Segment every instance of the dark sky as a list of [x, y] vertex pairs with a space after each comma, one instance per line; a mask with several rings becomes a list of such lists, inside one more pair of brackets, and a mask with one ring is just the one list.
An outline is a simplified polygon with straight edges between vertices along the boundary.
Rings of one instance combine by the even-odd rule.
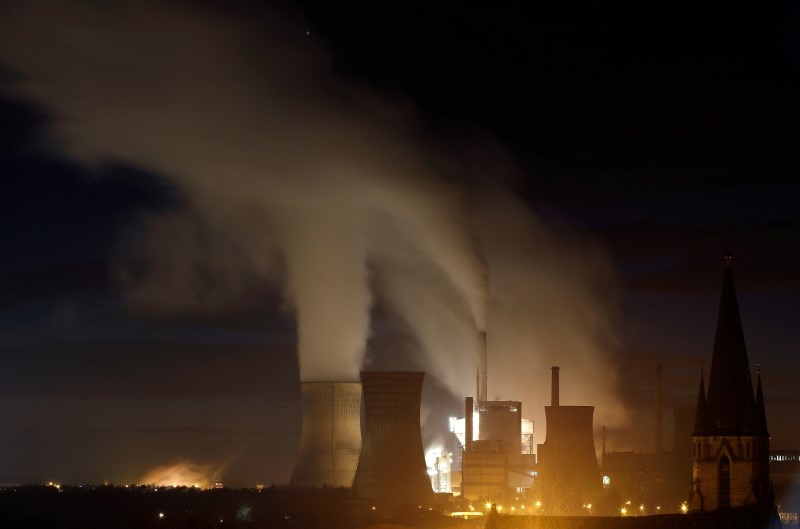
[[[736, 282], [751, 364], [762, 363], [773, 447], [800, 449], [800, 432], [792, 419], [800, 402], [797, 361], [800, 252], [798, 125], [800, 121], [800, 9], [792, 2], [676, 2], [644, 6], [639, 3], [587, 6], [568, 2], [546, 4], [412, 2], [306, 2], [278, 6], [303, 22], [311, 38], [329, 53], [335, 74], [413, 104], [440, 141], [494, 142], [508, 150], [523, 170], [511, 185], [541, 216], [591, 234], [607, 250], [621, 279], [623, 322], [620, 356], [624, 401], [638, 410], [651, 405], [652, 367], [665, 364], [666, 405], [692, 405], [701, 361], [709, 365], [726, 242], [729, 234]], [[287, 482], [300, 428], [295, 326], [273, 291], [235, 312], [157, 318], [131, 312], [124, 304], [114, 265], [126, 256], [142, 213], [170, 210], [182, 201], [164, 178], [129, 163], [88, 168], [58, 152], [43, 136], [51, 118], [41, 106], [0, 95], [0, 467], [0, 482], [135, 480], [151, 467], [179, 459], [224, 462], [229, 482]], [[226, 4], [225, 8], [258, 23], [264, 12], [256, 3]], [[612, 449], [644, 448], [641, 436], [619, 434]], [[457, 399], [445, 396], [444, 417], [461, 409]], [[431, 381], [427, 395], [446, 393]], [[6, 85], [14, 73], [5, 71], [0, 80]], [[379, 350], [383, 330], [371, 345]], [[214, 10], [224, 3], [206, 2]]]

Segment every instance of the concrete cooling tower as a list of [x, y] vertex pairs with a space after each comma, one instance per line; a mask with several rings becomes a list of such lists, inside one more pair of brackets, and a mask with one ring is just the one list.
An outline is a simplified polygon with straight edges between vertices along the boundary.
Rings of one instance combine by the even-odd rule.
[[431, 481], [428, 477], [421, 437], [420, 420], [421, 394], [424, 376], [423, 372], [361, 372], [365, 409], [363, 443], [353, 486], [357, 496], [362, 499], [420, 504], [429, 504], [433, 499]]
[[594, 406], [561, 406], [559, 402], [559, 370], [554, 366], [552, 374], [552, 384], [553, 390], [552, 405], [545, 407], [547, 429], [545, 443], [538, 445], [539, 469], [539, 479], [538, 488], [547, 513], [558, 515], [582, 514], [581, 506], [596, 500], [601, 488], [601, 480], [595, 452], [593, 436], [593, 418]]
[[303, 414], [301, 440], [290, 483], [291, 487], [351, 487], [358, 462], [361, 443], [360, 412], [362, 391], [361, 384], [352, 382], [302, 382], [302, 402]]

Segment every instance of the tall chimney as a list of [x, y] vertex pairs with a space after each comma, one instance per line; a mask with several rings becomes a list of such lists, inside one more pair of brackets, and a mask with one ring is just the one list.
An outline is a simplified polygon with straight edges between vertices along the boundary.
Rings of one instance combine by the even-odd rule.
[[473, 436], [473, 422], [474, 404], [473, 397], [465, 397], [465, 439], [464, 450], [468, 452], [472, 450]]
[[551, 406], [555, 407], [559, 407], [559, 367], [554, 365], [551, 369], [552, 373], [551, 392]]
[[471, 397], [466, 397], [464, 400], [464, 450], [469, 453], [472, 449], [472, 415], [475, 411], [475, 404]]
[[600, 462], [601, 467], [603, 467], [605, 459], [606, 451], [606, 427], [604, 424], [602, 427], [602, 442], [601, 463]]
[[479, 365], [478, 382], [479, 386], [478, 399], [479, 402], [484, 402], [488, 400], [488, 368], [487, 345], [487, 334], [484, 330], [479, 333]]
[[361, 443], [360, 415], [362, 388], [360, 383], [350, 382], [303, 382], [301, 386], [303, 415], [300, 445], [290, 482], [291, 487], [351, 487], [358, 462]]
[[655, 410], [655, 453], [659, 454], [663, 452], [663, 376], [662, 378], [663, 367], [660, 364], [656, 366]]
[[353, 484], [353, 488], [358, 498], [372, 500], [390, 500], [402, 503], [429, 504], [433, 499], [432, 486], [427, 471], [421, 437], [420, 417], [421, 394], [424, 377], [423, 372], [361, 372], [364, 400], [364, 432], [360, 457]]

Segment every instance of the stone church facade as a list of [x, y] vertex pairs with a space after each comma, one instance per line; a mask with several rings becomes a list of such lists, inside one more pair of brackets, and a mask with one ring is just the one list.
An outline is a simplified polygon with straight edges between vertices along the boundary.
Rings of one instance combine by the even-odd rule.
[[708, 389], [706, 393], [702, 373], [700, 383], [692, 441], [693, 447], [693, 467], [692, 486], [689, 507], [692, 512], [709, 512], [740, 508], [771, 509], [774, 503], [770, 481], [768, 461], [769, 441], [760, 372], [759, 371], [755, 396], [731, 269], [732, 258], [729, 253], [725, 258], [725, 270]]

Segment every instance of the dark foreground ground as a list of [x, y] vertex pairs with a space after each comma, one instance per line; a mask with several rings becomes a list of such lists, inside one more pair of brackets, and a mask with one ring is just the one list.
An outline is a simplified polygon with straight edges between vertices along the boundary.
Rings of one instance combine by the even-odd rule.
[[466, 520], [446, 515], [441, 505], [377, 504], [354, 501], [348, 490], [336, 489], [302, 491], [274, 488], [260, 490], [246, 489], [203, 490], [191, 488], [171, 488], [108, 486], [58, 487], [49, 486], [0, 487], [0, 529], [50, 528], [59, 529], [216, 529], [228, 528], [269, 529], [293, 528], [358, 529], [485, 529], [777, 529], [781, 526], [776, 515], [751, 512], [733, 512], [721, 515], [667, 515], [644, 517], [577, 517], [513, 516], [494, 513], [482, 518]]
[[483, 529], [485, 520], [465, 520], [447, 516], [433, 506], [373, 504], [353, 501], [346, 489], [299, 491], [276, 488], [260, 490], [240, 489], [201, 490], [190, 488], [171, 488], [104, 486], [74, 486], [57, 488], [49, 486], [0, 487], [0, 529], [31, 528], [76, 529], [214, 529], [231, 528], [264, 529], [298, 528], [353, 529], [365, 527], [411, 527], [429, 529]]
[[510, 516], [494, 514], [488, 517], [485, 529], [780, 529], [781, 525], [776, 513], [770, 514], [763, 514], [748, 512], [730, 512], [716, 515], [668, 515], [633, 517], [561, 517], [539, 516]]

